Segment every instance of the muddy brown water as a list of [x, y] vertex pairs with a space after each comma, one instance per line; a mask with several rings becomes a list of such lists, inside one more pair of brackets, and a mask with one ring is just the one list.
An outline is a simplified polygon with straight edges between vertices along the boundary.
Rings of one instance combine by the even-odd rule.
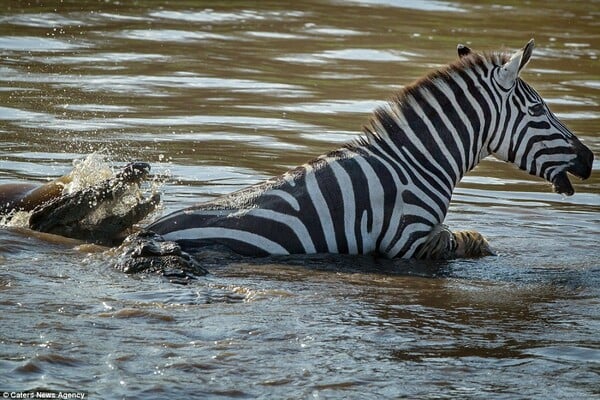
[[[576, 195], [567, 199], [551, 192], [549, 184], [489, 158], [463, 180], [455, 193], [447, 221], [455, 229], [477, 229], [489, 238], [499, 256], [442, 263], [384, 262], [360, 257], [221, 262], [213, 257], [210, 275], [188, 286], [173, 285], [156, 277], [129, 277], [111, 269], [109, 253], [87, 254], [66, 243], [49, 243], [7, 228], [0, 228], [0, 390], [85, 390], [91, 398], [164, 398], [170, 395], [205, 398], [588, 398], [600, 397], [600, 168], [597, 160], [590, 180], [575, 183]], [[156, 172], [172, 174], [163, 191], [165, 213], [254, 183], [354, 139], [371, 111], [401, 86], [454, 59], [456, 43], [464, 43], [478, 50], [517, 49], [533, 36], [538, 44], [524, 78], [537, 88], [560, 118], [599, 156], [599, 2], [522, 2], [335, 0], [298, 2], [124, 2], [64, 1], [58, 6], [8, 2], [0, 12], [0, 183], [44, 181], [69, 171], [74, 161], [99, 150], [118, 166], [132, 159], [150, 162]]]

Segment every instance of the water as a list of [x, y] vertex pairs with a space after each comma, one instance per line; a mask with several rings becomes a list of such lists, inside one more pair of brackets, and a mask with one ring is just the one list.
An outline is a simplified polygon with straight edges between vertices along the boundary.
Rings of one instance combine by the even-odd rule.
[[[168, 395], [214, 398], [600, 398], [600, 235], [600, 181], [598, 160], [590, 180], [575, 183], [576, 196], [567, 198], [551, 193], [550, 185], [500, 162], [486, 159], [457, 189], [447, 221], [454, 229], [477, 229], [487, 237], [500, 256], [444, 263], [386, 262], [367, 258], [270, 259], [259, 262], [209, 259], [210, 275], [184, 288], [153, 277], [131, 277], [112, 270], [110, 253], [88, 253], [73, 244], [47, 241], [6, 228], [0, 230], [0, 390], [61, 389], [86, 390], [92, 398], [163, 398]], [[479, 50], [522, 47], [532, 35], [538, 44], [524, 78], [538, 89], [556, 113], [598, 155], [600, 149], [597, 2], [531, 2], [525, 3], [366, 0], [362, 1], [260, 2], [145, 2], [130, 7], [127, 2], [61, 2], [58, 7], [12, 3], [0, 13], [0, 183], [46, 181], [69, 171], [75, 162], [98, 150], [118, 166], [135, 159], [150, 162], [154, 171], [172, 176], [163, 188], [163, 214], [255, 183], [355, 138], [370, 111], [405, 84], [454, 59], [457, 42]]]

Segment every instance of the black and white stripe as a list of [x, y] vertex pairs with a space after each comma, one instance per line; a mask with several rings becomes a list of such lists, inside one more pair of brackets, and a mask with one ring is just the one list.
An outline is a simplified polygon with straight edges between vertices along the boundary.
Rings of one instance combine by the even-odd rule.
[[463, 176], [489, 154], [513, 163], [533, 174], [551, 181], [575, 159], [574, 146], [577, 140], [551, 112], [537, 93], [518, 76], [530, 57], [533, 41], [510, 57], [501, 54], [481, 55], [473, 53], [466, 47], [459, 47], [460, 60], [406, 87], [387, 105], [376, 110], [361, 139], [266, 182], [197, 206], [168, 215], [148, 227], [168, 239], [176, 241], [187, 251], [210, 244], [220, 244], [242, 254], [343, 253], [356, 254], [379, 253], [388, 257], [411, 257], [419, 250], [433, 226], [442, 223], [447, 212], [453, 190]]

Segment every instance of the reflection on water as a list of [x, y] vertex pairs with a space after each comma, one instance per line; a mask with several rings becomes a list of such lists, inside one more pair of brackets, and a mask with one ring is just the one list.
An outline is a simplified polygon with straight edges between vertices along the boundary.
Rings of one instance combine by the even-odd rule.
[[[457, 188], [447, 221], [454, 228], [479, 230], [489, 238], [499, 257], [439, 264], [375, 260], [369, 257], [335, 257], [253, 260], [203, 256], [212, 274], [184, 288], [151, 277], [128, 277], [110, 268], [110, 253], [85, 253], [70, 245], [46, 241], [0, 228], [0, 381], [6, 390], [85, 389], [94, 397], [162, 398], [166, 395], [213, 397], [457, 398], [511, 397], [536, 398], [588, 398], [599, 395], [598, 382], [600, 183], [598, 160], [590, 180], [574, 183], [577, 194], [567, 199], [552, 193], [549, 185], [499, 161], [486, 160]], [[43, 181], [67, 173], [75, 160], [99, 150], [118, 163], [135, 159], [152, 162], [154, 172], [172, 176], [164, 188], [164, 213], [261, 181], [355, 138], [370, 112], [400, 87], [455, 58], [459, 41], [476, 49], [519, 48], [533, 35], [537, 45], [525, 78], [542, 93], [550, 106], [596, 154], [600, 148], [598, 132], [598, 38], [593, 5], [576, 2], [532, 2], [510, 5], [467, 1], [328, 1], [245, 4], [216, 2], [167, 4], [151, 0], [139, 4], [68, 1], [57, 7], [12, 4], [0, 17], [0, 183]]]

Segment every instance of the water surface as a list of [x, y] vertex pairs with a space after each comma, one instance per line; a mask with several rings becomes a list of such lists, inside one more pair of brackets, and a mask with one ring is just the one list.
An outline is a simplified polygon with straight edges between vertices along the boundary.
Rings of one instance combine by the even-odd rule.
[[[502, 162], [488, 159], [464, 179], [455, 193], [447, 221], [454, 229], [477, 229], [487, 236], [499, 255], [478, 260], [438, 263], [390, 262], [365, 258], [268, 259], [257, 262], [206, 258], [211, 274], [185, 288], [154, 277], [128, 277], [112, 269], [110, 253], [88, 254], [63, 243], [50, 243], [3, 227], [0, 232], [0, 390], [86, 389], [92, 398], [163, 398], [168, 394], [214, 398], [591, 398], [599, 395], [600, 367], [600, 181], [598, 160], [590, 180], [575, 183], [576, 195], [567, 199], [551, 192], [550, 185]], [[524, 76], [542, 95], [556, 113], [598, 156], [600, 149], [597, 2], [513, 2], [360, 0], [348, 2], [334, 1], [301, 2], [144, 2], [131, 7], [125, 2], [62, 2], [59, 8], [13, 4], [0, 13], [0, 182], [45, 181], [63, 174], [92, 151], [103, 153], [118, 166], [135, 159], [150, 162], [156, 172], [172, 176], [163, 188], [163, 214], [253, 184], [356, 138], [369, 113], [405, 84], [455, 59], [457, 42], [478, 50], [517, 49], [535, 36], [537, 48]]]

